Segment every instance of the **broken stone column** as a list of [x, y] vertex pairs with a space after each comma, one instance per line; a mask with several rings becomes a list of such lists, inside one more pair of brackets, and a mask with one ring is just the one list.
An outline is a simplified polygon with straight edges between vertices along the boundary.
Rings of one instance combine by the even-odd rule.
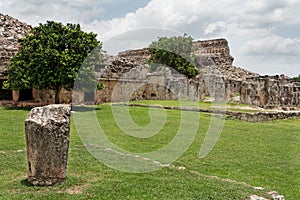
[[58, 104], [54, 105], [33, 108], [28, 115], [25, 121], [26, 148], [27, 152], [28, 170], [28, 182], [34, 185], [45, 186], [49, 186], [58, 184], [65, 180], [66, 174], [69, 142], [70, 124], [70, 120], [71, 106], [69, 105]]

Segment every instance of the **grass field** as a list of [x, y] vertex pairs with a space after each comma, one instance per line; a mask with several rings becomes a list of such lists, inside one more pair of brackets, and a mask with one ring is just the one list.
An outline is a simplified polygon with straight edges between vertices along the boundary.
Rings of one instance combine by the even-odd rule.
[[[170, 100], [166, 101], [162, 100], [137, 100], [139, 101], [135, 101], [129, 102], [133, 104], [152, 105], [156, 105], [156, 104], [164, 106], [175, 106], [173, 107], [182, 106], [179, 104], [190, 105], [189, 107], [195, 107], [202, 109], [209, 109], [224, 110], [238, 112], [261, 112], [262, 110], [263, 109], [256, 107], [258, 106], [249, 105], [240, 103], [232, 102], [225, 102], [219, 103], [207, 101], [199, 101], [197, 106], [193, 101], [188, 101], [182, 100], [184, 101]], [[271, 110], [267, 110], [265, 111], [269, 111]]]
[[[7, 109], [0, 106], [0, 199], [248, 199], [253, 194], [268, 197], [267, 192], [275, 190], [289, 199], [295, 200], [300, 198], [300, 119], [281, 120], [267, 123], [256, 124], [230, 119], [226, 119], [222, 134], [215, 147], [206, 158], [199, 159], [198, 155], [211, 119], [209, 114], [200, 113], [200, 125], [194, 140], [188, 149], [177, 161], [173, 163], [174, 167], [167, 167], [160, 170], [148, 173], [128, 173], [115, 170], [108, 167], [97, 160], [88, 152], [82, 143], [72, 120], [71, 127], [71, 138], [68, 165], [68, 178], [62, 185], [51, 187], [33, 187], [28, 185], [26, 181], [27, 171], [24, 132], [24, 121], [29, 110], [15, 109]], [[131, 137], [125, 134], [115, 124], [110, 105], [97, 106], [97, 117], [108, 138], [115, 144], [131, 152], [146, 152], [161, 148], [171, 141], [175, 134], [180, 120], [180, 111], [167, 110], [167, 120], [162, 132], [148, 139]], [[149, 108], [130, 107], [130, 113], [134, 121], [141, 126], [146, 126], [151, 121], [148, 112]], [[255, 190], [252, 186], [259, 186], [265, 188], [264, 190]]]

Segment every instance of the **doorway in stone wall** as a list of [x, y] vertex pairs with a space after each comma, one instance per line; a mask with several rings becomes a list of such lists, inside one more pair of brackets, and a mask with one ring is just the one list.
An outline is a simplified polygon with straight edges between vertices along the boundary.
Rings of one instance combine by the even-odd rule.
[[32, 89], [27, 89], [25, 90], [20, 90], [19, 93], [19, 101], [31, 101], [33, 100]]
[[0, 100], [11, 100], [13, 99], [12, 95], [12, 91], [10, 90], [6, 90], [2, 89], [3, 83], [5, 80], [0, 80]]

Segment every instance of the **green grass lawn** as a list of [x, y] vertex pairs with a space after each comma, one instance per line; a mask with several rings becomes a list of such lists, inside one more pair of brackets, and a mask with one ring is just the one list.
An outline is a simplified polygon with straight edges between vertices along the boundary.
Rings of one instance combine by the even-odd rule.
[[[69, 153], [67, 180], [61, 185], [52, 187], [33, 187], [26, 184], [27, 171], [24, 129], [24, 121], [29, 110], [0, 108], [0, 199], [248, 199], [251, 194], [268, 197], [267, 192], [271, 190], [275, 190], [282, 194], [288, 199], [300, 199], [300, 119], [280, 120], [262, 124], [243, 122], [231, 119], [226, 119], [222, 134], [215, 147], [206, 158], [199, 159], [198, 155], [211, 119], [209, 114], [201, 113], [199, 129], [193, 142], [187, 150], [177, 161], [173, 163], [174, 167], [168, 167], [152, 172], [134, 174], [111, 169], [93, 157], [86, 149], [82, 143], [72, 120], [71, 127], [71, 139]], [[167, 119], [164, 127], [160, 133], [150, 138], [137, 138], [124, 134], [117, 126], [112, 116], [111, 105], [105, 105], [97, 106], [97, 117], [108, 138], [115, 144], [131, 152], [146, 152], [158, 149], [169, 143], [176, 133], [180, 119], [180, 111], [172, 110], [166, 110]], [[145, 126], [151, 121], [148, 114], [149, 108], [135, 107], [130, 107], [130, 113], [134, 121], [141, 126]], [[255, 190], [251, 186], [265, 187], [263, 191]], [[163, 102], [167, 105], [173, 105], [173, 102]], [[185, 166], [185, 170], [178, 167]]]

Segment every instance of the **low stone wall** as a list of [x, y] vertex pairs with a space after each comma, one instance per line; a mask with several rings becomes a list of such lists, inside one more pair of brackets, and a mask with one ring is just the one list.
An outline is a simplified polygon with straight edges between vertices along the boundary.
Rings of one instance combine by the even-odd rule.
[[[32, 90], [33, 98], [34, 102], [44, 104], [42, 105], [54, 104], [55, 102], [55, 92], [54, 90], [46, 89], [40, 89], [40, 90], [33, 88]], [[72, 102], [72, 91], [67, 90], [63, 88], [60, 92], [59, 98], [61, 104], [68, 104]]]
[[197, 108], [180, 107], [172, 106], [158, 106], [154, 105], [136, 104], [115, 104], [118, 105], [132, 106], [143, 107], [148, 107], [162, 109], [182, 110], [185, 111], [202, 112], [218, 114], [222, 114], [227, 116], [233, 118], [244, 121], [253, 122], [267, 122], [282, 119], [284, 119], [296, 117], [300, 117], [300, 111], [289, 111], [269, 112], [261, 112], [253, 113], [239, 112], [235, 112], [223, 110], [216, 110]]
[[282, 119], [284, 119], [296, 117], [300, 117], [300, 112], [298, 111], [291, 111], [289, 112], [265, 112], [251, 113], [233, 112], [227, 112], [227, 115], [230, 117], [244, 121], [253, 122], [265, 122], [277, 120]]

